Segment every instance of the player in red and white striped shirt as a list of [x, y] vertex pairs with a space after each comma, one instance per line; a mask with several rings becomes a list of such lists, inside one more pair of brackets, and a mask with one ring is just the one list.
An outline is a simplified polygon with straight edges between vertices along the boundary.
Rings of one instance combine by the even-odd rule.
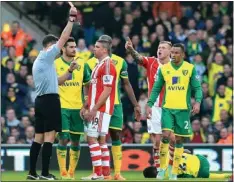
[[[81, 114], [88, 123], [87, 129], [88, 143], [90, 151], [92, 162], [94, 169], [94, 173], [87, 177], [81, 178], [84, 180], [103, 180], [105, 176], [110, 176], [110, 155], [109, 150], [106, 143], [106, 135], [108, 132], [110, 120], [112, 114], [114, 109], [115, 92], [116, 82], [116, 71], [115, 66], [109, 56], [111, 46], [109, 43], [102, 40], [98, 40], [95, 45], [94, 52], [95, 57], [99, 60], [98, 64], [95, 68], [92, 73], [88, 97], [88, 108], [89, 112], [87, 114], [83, 108]], [[96, 138], [100, 137], [99, 142]]]
[[[156, 77], [158, 69], [160, 65], [168, 63], [170, 60], [170, 52], [172, 45], [170, 42], [166, 41], [161, 41], [158, 48], [157, 53], [157, 57], [159, 58], [151, 57], [147, 57], [141, 56], [138, 52], [134, 50], [133, 45], [130, 39], [128, 37], [127, 43], [126, 41], [125, 47], [131, 54], [138, 64], [142, 65], [147, 71], [148, 92], [148, 96], [150, 96], [151, 91], [153, 87]], [[148, 133], [150, 134], [152, 142], [153, 142], [154, 164], [157, 169], [161, 168], [160, 167], [159, 154], [160, 143], [162, 131], [161, 128], [161, 118], [162, 108], [161, 110], [164, 94], [164, 88], [163, 88], [157, 100], [152, 108], [152, 115], [150, 119], [147, 119], [147, 123]], [[172, 145], [169, 149], [174, 150], [173, 146]], [[170, 154], [173, 153], [174, 152], [170, 152]]]

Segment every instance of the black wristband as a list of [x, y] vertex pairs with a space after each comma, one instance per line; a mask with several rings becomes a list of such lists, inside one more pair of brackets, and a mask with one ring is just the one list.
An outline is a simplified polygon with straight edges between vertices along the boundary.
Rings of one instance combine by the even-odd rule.
[[73, 71], [71, 71], [68, 69], [69, 74], [70, 73], [73, 73]]

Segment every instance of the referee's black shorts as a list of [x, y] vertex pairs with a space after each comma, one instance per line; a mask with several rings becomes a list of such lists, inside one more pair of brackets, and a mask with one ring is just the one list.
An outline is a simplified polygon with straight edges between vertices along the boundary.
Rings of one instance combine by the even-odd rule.
[[61, 112], [61, 106], [59, 96], [58, 94], [44, 94], [46, 95], [38, 96], [36, 97], [35, 104], [35, 132], [38, 133], [42, 133], [49, 132], [54, 130], [57, 132], [61, 132], [62, 125]]

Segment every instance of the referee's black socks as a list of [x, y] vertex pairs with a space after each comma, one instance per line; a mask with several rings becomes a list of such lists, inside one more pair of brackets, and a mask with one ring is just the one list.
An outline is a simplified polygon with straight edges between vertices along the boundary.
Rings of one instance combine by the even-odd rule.
[[28, 172], [32, 175], [36, 175], [36, 165], [38, 156], [40, 152], [41, 146], [41, 144], [36, 142], [33, 142], [31, 147], [30, 150], [30, 172]]
[[49, 174], [49, 168], [50, 160], [52, 153], [52, 143], [48, 142], [44, 142], [42, 152], [42, 176], [48, 176]]

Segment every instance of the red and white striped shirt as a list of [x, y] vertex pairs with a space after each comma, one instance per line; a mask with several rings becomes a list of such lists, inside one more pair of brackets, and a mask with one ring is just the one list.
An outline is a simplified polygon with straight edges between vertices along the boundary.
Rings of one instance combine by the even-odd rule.
[[107, 113], [108, 114], [112, 115], [114, 108], [115, 93], [116, 81], [116, 71], [115, 66], [110, 58], [111, 57], [107, 57], [97, 64], [92, 73], [91, 78], [88, 97], [88, 102], [90, 110], [94, 107], [103, 91], [104, 91], [104, 86], [112, 87], [112, 90], [110, 95], [107, 99], [104, 105], [99, 108], [98, 111]]
[[[153, 57], [143, 57], [143, 61], [142, 66], [146, 68], [147, 72], [148, 91], [148, 95], [149, 97], [152, 90], [156, 77], [156, 76], [158, 69], [161, 65], [161, 64], [157, 58]], [[158, 96], [156, 103], [155, 101], [155, 106], [160, 107], [162, 107], [162, 103], [164, 95], [164, 86], [162, 90], [160, 93], [159, 98]]]

